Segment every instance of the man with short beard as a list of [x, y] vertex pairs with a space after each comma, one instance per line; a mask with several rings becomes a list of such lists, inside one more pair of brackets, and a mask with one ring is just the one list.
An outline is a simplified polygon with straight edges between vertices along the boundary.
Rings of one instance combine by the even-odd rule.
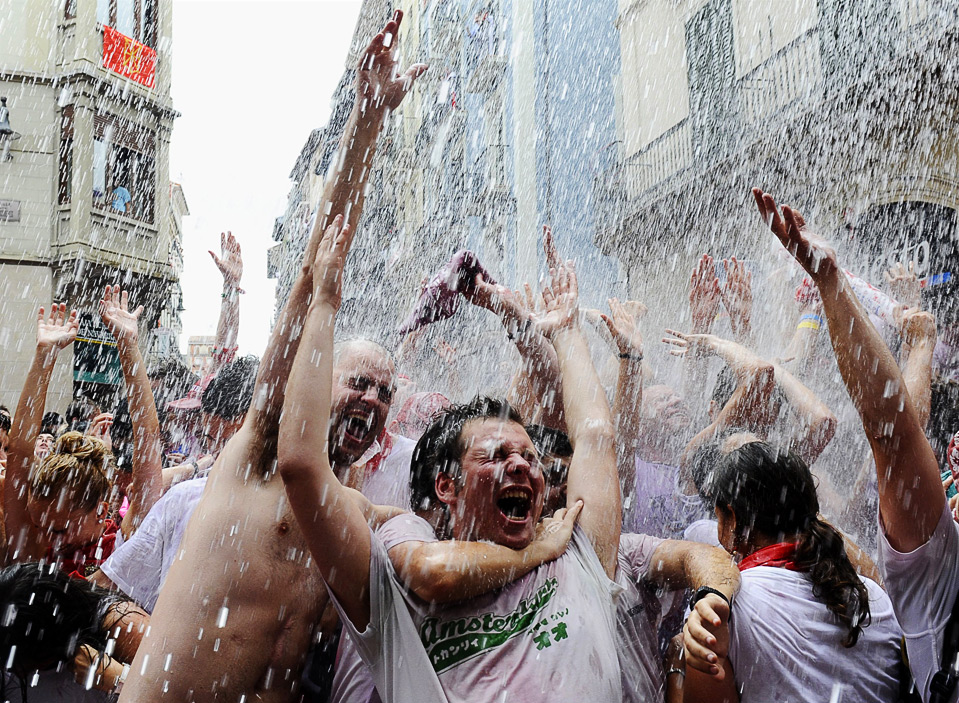
[[340, 342], [335, 345], [332, 406], [329, 440], [331, 464], [340, 482], [363, 493], [375, 504], [389, 505], [410, 509], [409, 468], [415, 442], [403, 436], [388, 432], [385, 428], [395, 390], [395, 366], [388, 352], [381, 346], [371, 341], [359, 339]]
[[[416, 65], [397, 77], [395, 53], [402, 14], [398, 11], [363, 53], [357, 75], [356, 101], [325, 187], [300, 272], [264, 353], [255, 387], [254, 398], [241, 428], [228, 442], [212, 470], [207, 485], [191, 519], [155, 609], [150, 628], [138, 652], [120, 701], [199, 701], [228, 700], [289, 701], [294, 697], [313, 628], [326, 597], [318, 572], [288, 506], [282, 482], [275, 475], [277, 430], [287, 378], [297, 349], [312, 287], [314, 258], [330, 212], [348, 212], [351, 226], [358, 224], [378, 136], [388, 113], [397, 108], [425, 66]], [[347, 407], [368, 412], [369, 403], [359, 401]]]

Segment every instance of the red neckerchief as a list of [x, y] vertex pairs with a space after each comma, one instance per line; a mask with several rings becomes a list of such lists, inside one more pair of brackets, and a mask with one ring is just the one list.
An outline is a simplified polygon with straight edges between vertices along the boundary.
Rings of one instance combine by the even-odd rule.
[[114, 551], [118, 527], [115, 521], [108, 519], [105, 523], [104, 533], [96, 540], [84, 545], [64, 545], [54, 553], [53, 547], [48, 548], [46, 558], [48, 562], [57, 562], [61, 571], [65, 572], [72, 577], [84, 579], [95, 571]]
[[805, 570], [794, 561], [795, 554], [797, 550], [797, 543], [777, 543], [758, 550], [741, 560], [738, 567], [741, 572], [754, 567], [763, 566], [783, 568], [794, 571], [801, 571]]
[[390, 454], [393, 447], [393, 440], [391, 435], [385, 429], [377, 440], [380, 447], [380, 451], [368, 460], [364, 466], [365, 474], [369, 475], [377, 471], [385, 458]]

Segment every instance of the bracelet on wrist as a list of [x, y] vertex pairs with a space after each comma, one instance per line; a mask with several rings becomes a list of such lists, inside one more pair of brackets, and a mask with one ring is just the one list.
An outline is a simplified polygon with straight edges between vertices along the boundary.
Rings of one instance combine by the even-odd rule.
[[516, 341], [517, 338], [524, 339], [528, 334], [532, 325], [531, 319], [527, 319], [518, 325], [514, 331], [507, 330], [507, 336], [510, 341]]
[[675, 666], [671, 666], [666, 673], [667, 677], [672, 674], [677, 674], [684, 678], [686, 674], [685, 670]]
[[628, 360], [636, 362], [641, 362], [643, 359], [643, 354], [639, 352], [624, 352], [617, 355], [621, 359]]
[[701, 600], [709, 595], [715, 595], [719, 597], [727, 603], [731, 608], [731, 602], [729, 598], [720, 591], [707, 586], [702, 586], [696, 590], [690, 601], [690, 608], [692, 608]]

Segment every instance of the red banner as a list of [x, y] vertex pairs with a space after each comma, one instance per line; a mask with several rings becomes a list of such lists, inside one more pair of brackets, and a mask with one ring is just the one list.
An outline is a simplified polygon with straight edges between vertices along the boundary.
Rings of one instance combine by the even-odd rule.
[[103, 57], [103, 66], [108, 69], [150, 88], [154, 88], [156, 63], [157, 58], [155, 50], [133, 39], [122, 34], [112, 27], [104, 26]]

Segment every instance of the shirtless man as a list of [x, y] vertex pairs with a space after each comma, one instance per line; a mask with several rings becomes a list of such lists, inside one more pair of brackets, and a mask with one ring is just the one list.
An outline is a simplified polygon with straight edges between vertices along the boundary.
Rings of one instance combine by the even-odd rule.
[[288, 701], [293, 697], [324, 587], [288, 507], [282, 482], [274, 473], [277, 431], [286, 380], [298, 346], [301, 325], [312, 289], [312, 264], [330, 212], [346, 212], [353, 228], [361, 216], [365, 186], [375, 153], [377, 137], [389, 112], [397, 107], [426, 66], [416, 65], [397, 77], [396, 38], [402, 17], [398, 11], [364, 51], [357, 75], [356, 103], [345, 130], [332, 175], [328, 178], [302, 268], [261, 361], [253, 402], [242, 426], [221, 453], [181, 543], [181, 558], [174, 562], [154, 611], [151, 628], [138, 652], [120, 699], [124, 702], [241, 700]]

